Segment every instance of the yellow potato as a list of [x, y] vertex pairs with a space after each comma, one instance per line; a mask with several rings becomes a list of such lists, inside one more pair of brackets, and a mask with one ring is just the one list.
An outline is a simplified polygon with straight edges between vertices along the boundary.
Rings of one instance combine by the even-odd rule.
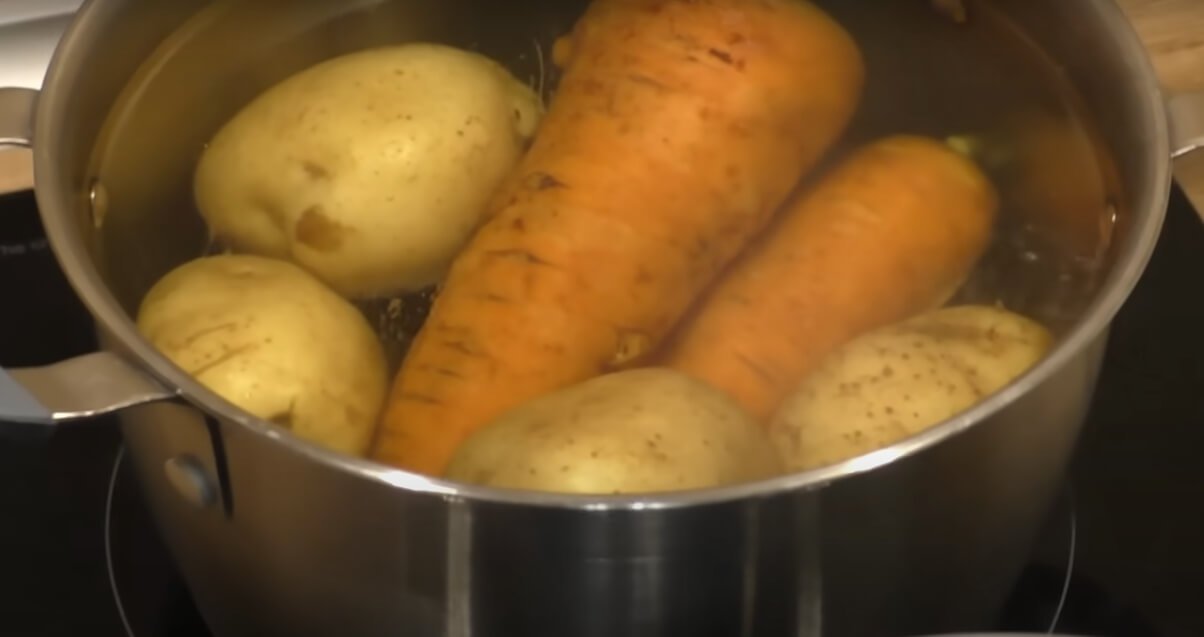
[[239, 251], [296, 261], [348, 298], [374, 297], [416, 290], [437, 282], [483, 218], [487, 200], [524, 151], [542, 113], [539, 97], [502, 67], [484, 56], [442, 45], [406, 44], [351, 53], [310, 67], [266, 91], [229, 121], [206, 148], [197, 167], [194, 186], [197, 205], [214, 235]]
[[366, 453], [387, 388], [387, 371], [382, 347], [362, 313], [302, 269], [287, 262], [252, 256], [217, 256], [190, 261], [161, 278], [145, 297], [136, 320], [140, 331], [158, 350], [212, 391], [254, 415], [286, 427], [300, 437], [344, 453], [359, 455]]
[[585, 494], [644, 493], [712, 487], [769, 477], [780, 473], [781, 465], [762, 428], [731, 399], [675, 371], [664, 369], [639, 369], [602, 376], [540, 398], [510, 412], [470, 437], [457, 452], [445, 473], [450, 479], [497, 487]]
[[890, 445], [940, 423], [968, 409], [1022, 375], [1048, 352], [1054, 339], [1044, 327], [1023, 316], [990, 306], [965, 306], [941, 309], [861, 336], [838, 350], [789, 397], [770, 423], [770, 436], [791, 471], [800, 471], [837, 463]]

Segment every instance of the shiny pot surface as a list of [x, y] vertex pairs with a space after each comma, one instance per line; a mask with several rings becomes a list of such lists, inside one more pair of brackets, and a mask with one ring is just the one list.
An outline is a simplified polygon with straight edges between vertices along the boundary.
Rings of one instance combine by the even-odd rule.
[[[492, 52], [538, 78], [541, 58], [532, 41], [547, 41], [570, 27], [580, 3], [386, 2], [237, 2], [94, 0], [86, 5], [63, 40], [36, 106], [31, 92], [0, 91], [0, 143], [34, 141], [38, 198], [54, 250], [77, 291], [97, 318], [107, 352], [48, 368], [0, 373], [0, 417], [55, 422], [123, 407], [123, 431], [152, 509], [206, 619], [217, 635], [880, 635], [979, 629], [987, 625], [1023, 563], [1034, 535], [1054, 501], [1094, 387], [1110, 320], [1141, 274], [1159, 231], [1168, 192], [1172, 151], [1164, 104], [1140, 44], [1115, 6], [1090, 0], [1022, 1], [992, 4], [1058, 65], [1084, 103], [1115, 163], [1119, 222], [1102, 277], [1061, 331], [1059, 348], [1030, 374], [966, 414], [888, 449], [827, 469], [752, 485], [661, 497], [588, 499], [465, 488], [325, 452], [235, 409], [186, 377], [138, 337], [128, 314], [156, 277], [205, 249], [201, 221], [181, 203], [200, 147], [227, 117], [266, 85], [326, 56], [383, 42], [444, 38]], [[964, 35], [947, 35], [949, 50], [966, 45]]]

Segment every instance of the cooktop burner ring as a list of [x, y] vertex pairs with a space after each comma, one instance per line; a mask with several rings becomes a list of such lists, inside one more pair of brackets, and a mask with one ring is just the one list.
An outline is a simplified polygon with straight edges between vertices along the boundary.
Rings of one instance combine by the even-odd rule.
[[119, 445], [116, 451], [114, 461], [110, 473], [106, 495], [103, 530], [104, 536], [104, 550], [106, 567], [111, 594], [120, 620], [126, 633], [127, 637], [136, 637], [132, 628], [123, 603], [116, 576], [114, 565], [112, 543], [112, 526], [111, 522], [114, 498], [116, 491], [117, 480], [125, 453], [125, 445]]
[[1064, 576], [1059, 600], [1048, 630], [1048, 634], [1056, 634], [1068, 600], [1075, 567], [1077, 548], [1078, 523], [1073, 488], [1067, 484], [1063, 495], [1069, 520], [1067, 564]]

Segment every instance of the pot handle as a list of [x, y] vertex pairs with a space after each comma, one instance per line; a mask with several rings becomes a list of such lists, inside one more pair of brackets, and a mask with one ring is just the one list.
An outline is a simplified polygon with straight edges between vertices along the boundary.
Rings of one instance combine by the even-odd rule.
[[[6, 370], [0, 366], [0, 422], [5, 421], [48, 425], [100, 416], [140, 404], [171, 399], [177, 395], [119, 356], [108, 352], [97, 352], [43, 367]], [[35, 90], [19, 88], [0, 88], [0, 146], [30, 147], [33, 140], [34, 111], [38, 94]]]
[[1184, 93], [1172, 96], [1168, 101], [1167, 106], [1171, 129], [1172, 153], [1175, 174], [1177, 182], [1199, 214], [1204, 218], [1204, 152], [1196, 152], [1204, 149], [1204, 91]]
[[6, 370], [0, 367], [0, 421], [50, 425], [97, 417], [138, 405], [174, 399], [179, 394], [166, 388], [120, 356], [109, 352], [97, 352], [46, 366]]
[[1171, 129], [1172, 144], [1173, 150], [1172, 155], [1176, 160], [1204, 147], [1204, 91], [1179, 94], [1172, 96], [1168, 101], [1168, 110]]
[[0, 147], [7, 146], [30, 147], [32, 143], [33, 133], [34, 110], [37, 102], [38, 91], [24, 88], [0, 88]]

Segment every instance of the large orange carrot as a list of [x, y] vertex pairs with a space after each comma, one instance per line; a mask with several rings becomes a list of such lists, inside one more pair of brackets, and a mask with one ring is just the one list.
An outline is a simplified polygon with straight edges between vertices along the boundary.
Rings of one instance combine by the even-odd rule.
[[779, 220], [726, 273], [673, 338], [666, 355], [666, 364], [730, 394], [757, 416], [765, 419], [829, 352], [862, 332], [904, 319], [947, 302], [980, 259], [990, 240], [998, 203], [994, 187], [974, 163], [939, 142], [920, 137], [896, 135], [859, 148], [788, 206]]
[[489, 220], [457, 259], [396, 380], [374, 451], [375, 459], [413, 470], [437, 474], [463, 439], [505, 411], [542, 394], [635, 362], [659, 345], [696, 297], [768, 222], [801, 177], [839, 137], [855, 110], [863, 82], [862, 60], [854, 42], [842, 28], [814, 6], [797, 0], [596, 0], [556, 54], [566, 69], [534, 144], [500, 193]]

